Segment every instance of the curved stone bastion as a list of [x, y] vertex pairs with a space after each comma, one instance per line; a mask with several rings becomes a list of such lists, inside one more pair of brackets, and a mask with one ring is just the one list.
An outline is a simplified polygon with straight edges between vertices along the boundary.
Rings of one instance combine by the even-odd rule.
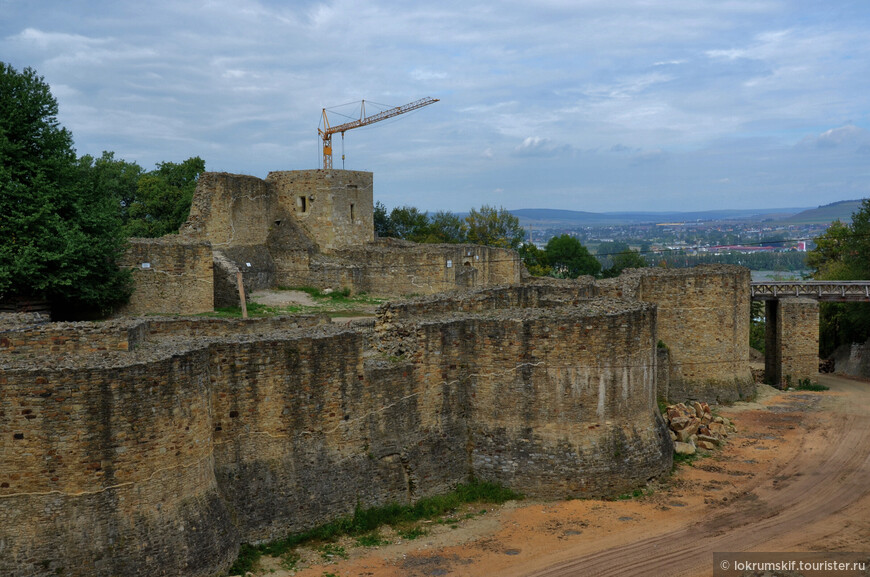
[[408, 502], [446, 491], [471, 477], [498, 482], [531, 496], [553, 498], [616, 495], [671, 469], [672, 444], [656, 408], [656, 306], [645, 302], [587, 297], [584, 288], [520, 286], [481, 290], [462, 298], [423, 299], [404, 305], [383, 305], [373, 325], [336, 326], [317, 316], [247, 320], [157, 319], [124, 322], [0, 325], [0, 574], [13, 576], [218, 575], [233, 561], [240, 542], [259, 542], [312, 527], [361, 507]]

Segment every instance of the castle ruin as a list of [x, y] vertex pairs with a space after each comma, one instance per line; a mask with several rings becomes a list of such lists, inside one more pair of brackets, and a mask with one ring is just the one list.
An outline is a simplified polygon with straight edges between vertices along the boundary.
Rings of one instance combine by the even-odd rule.
[[338, 326], [318, 314], [250, 320], [151, 316], [96, 323], [47, 323], [32, 315], [9, 316], [0, 327], [0, 551], [0, 573], [13, 576], [218, 575], [233, 562], [241, 542], [261, 542], [304, 530], [364, 507], [409, 502], [446, 491], [473, 476], [542, 498], [611, 496], [629, 491], [670, 470], [673, 446], [657, 408], [657, 399], [724, 401], [752, 396], [748, 359], [748, 270], [716, 265], [689, 270], [639, 269], [607, 281], [521, 278], [519, 258], [512, 251], [467, 245], [421, 245], [374, 241], [371, 232], [371, 174], [340, 171], [272, 172], [266, 180], [223, 174], [203, 174], [189, 219], [178, 236], [133, 242], [126, 260], [136, 271], [137, 291], [129, 312], [197, 312], [232, 299], [224, 278], [241, 268], [246, 288], [304, 284], [423, 296], [380, 306], [375, 321]]

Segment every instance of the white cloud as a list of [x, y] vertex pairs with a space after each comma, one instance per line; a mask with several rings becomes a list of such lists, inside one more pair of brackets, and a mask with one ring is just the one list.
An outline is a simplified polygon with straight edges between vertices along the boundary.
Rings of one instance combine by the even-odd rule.
[[[403, 6], [384, 0], [356, 3], [349, 0], [212, 0], [196, 3], [155, 0], [146, 4], [100, 0], [53, 3], [52, 10], [34, 11], [32, 2], [1, 0], [0, 55], [16, 67], [32, 66], [49, 82], [60, 103], [60, 121], [72, 131], [80, 153], [132, 152], [143, 167], [200, 153], [210, 167], [263, 176], [270, 170], [316, 167], [318, 160], [316, 129], [322, 107], [363, 99], [397, 106], [426, 95], [442, 99], [439, 104], [347, 135], [348, 168], [376, 171], [377, 192], [429, 209], [462, 209], [476, 195], [503, 189], [498, 201], [510, 206], [512, 190], [541, 191], [540, 171], [547, 171], [547, 190], [563, 191], [547, 197], [567, 208], [578, 202], [618, 202], [622, 195], [663, 206], [665, 190], [702, 202], [697, 193], [723, 174], [741, 174], [741, 181], [729, 183], [735, 201], [772, 202], [775, 196], [751, 187], [743, 169], [763, 158], [780, 159], [756, 181], [794, 193], [794, 174], [804, 174], [802, 189], [817, 203], [822, 185], [802, 172], [807, 165], [827, 171], [807, 156], [866, 149], [870, 84], [870, 29], [867, 11], [859, 2], [833, 10], [822, 3], [791, 4], [775, 0], [572, 1], [546, 0], [532, 4], [509, 0], [502, 5], [469, 0]], [[866, 188], [866, 169], [840, 157], [836, 168], [840, 179]], [[413, 197], [417, 188], [442, 192]]]
[[570, 152], [570, 147], [566, 145], [557, 145], [551, 139], [534, 136], [524, 138], [523, 142], [514, 148], [514, 154], [518, 156], [550, 156]]

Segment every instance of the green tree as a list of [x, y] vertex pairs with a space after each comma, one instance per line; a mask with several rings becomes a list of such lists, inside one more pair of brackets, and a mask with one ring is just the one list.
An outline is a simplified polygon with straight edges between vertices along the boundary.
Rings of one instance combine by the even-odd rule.
[[824, 280], [846, 280], [857, 277], [860, 273], [856, 270], [852, 270], [855, 264], [849, 257], [849, 253], [853, 250], [854, 241], [852, 228], [836, 219], [821, 236], [815, 239], [816, 248], [807, 253], [807, 266], [811, 269], [813, 278]]
[[[813, 272], [813, 277], [820, 280], [863, 280], [870, 279], [870, 199], [865, 199], [858, 210], [852, 216], [851, 224], [846, 224], [836, 221], [819, 237], [815, 239], [817, 247], [807, 254], [807, 262]], [[840, 345], [866, 341], [870, 336], [870, 307], [865, 303], [820, 303], [820, 356], [827, 356]]]
[[138, 182], [144, 171], [137, 163], [114, 159], [114, 153], [104, 151], [101, 157], [96, 159], [89, 155], [82, 156], [78, 162], [79, 168], [89, 188], [100, 191], [100, 194], [113, 197], [117, 200], [121, 221], [125, 222], [129, 219], [128, 210], [136, 198]]
[[497, 208], [485, 205], [478, 210], [472, 209], [466, 218], [468, 242], [472, 243], [512, 249], [517, 250], [525, 237], [525, 232], [519, 223], [519, 219], [502, 207]]
[[425, 242], [444, 243], [462, 243], [466, 241], [467, 229], [465, 222], [451, 211], [441, 211], [434, 213], [429, 219], [429, 231]]
[[394, 208], [390, 214], [390, 221], [394, 233], [396, 237], [414, 242], [421, 242], [426, 239], [429, 233], [429, 221], [427, 213], [419, 211], [417, 208], [408, 206]]
[[198, 177], [205, 169], [205, 163], [200, 157], [192, 157], [180, 163], [166, 162], [158, 163], [156, 169], [140, 176], [134, 197], [125, 209], [124, 232], [128, 237], [157, 237], [176, 233], [188, 217]]
[[553, 270], [553, 274], [570, 278], [576, 278], [581, 275], [598, 275], [601, 269], [601, 264], [575, 237], [565, 234], [550, 239], [545, 248], [547, 259]]
[[619, 276], [623, 270], [630, 268], [643, 268], [647, 266], [646, 260], [641, 256], [639, 252], [629, 249], [625, 249], [616, 254], [610, 256], [612, 265], [608, 268], [602, 271], [603, 278], [611, 278]]
[[750, 346], [756, 350], [763, 353], [765, 352], [766, 330], [765, 306], [763, 302], [759, 301], [751, 301], [750, 312]]
[[102, 189], [91, 187], [87, 168], [77, 161], [70, 133], [57, 122], [57, 104], [47, 84], [30, 67], [18, 72], [8, 64], [0, 63], [0, 239], [0, 300], [47, 299], [56, 307], [81, 309], [92, 308], [106, 310], [128, 299], [131, 289], [129, 272], [119, 270], [115, 263], [123, 248], [117, 199]]
[[528, 242], [522, 244], [519, 248], [519, 253], [520, 257], [530, 274], [534, 276], [547, 276], [551, 274], [552, 268], [549, 263], [546, 252], [540, 249], [534, 244]]
[[373, 213], [374, 231], [377, 238], [395, 237], [396, 235], [391, 223], [390, 217], [385, 206], [379, 201], [374, 204]]

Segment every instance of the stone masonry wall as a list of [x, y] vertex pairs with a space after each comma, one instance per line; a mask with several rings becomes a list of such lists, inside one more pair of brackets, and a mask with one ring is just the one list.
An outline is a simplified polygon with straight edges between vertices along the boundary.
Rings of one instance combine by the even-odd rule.
[[[335, 255], [348, 263], [352, 263], [359, 268], [357, 284], [358, 290], [387, 294], [434, 294], [456, 289], [469, 289], [500, 284], [516, 284], [520, 282], [523, 266], [516, 251], [477, 245], [433, 244], [419, 244], [391, 240], [335, 251]], [[320, 279], [312, 278], [315, 283]]]
[[729, 402], [753, 397], [754, 385], [749, 367], [749, 270], [742, 267], [727, 265], [706, 265], [688, 269], [633, 269], [614, 279], [596, 284], [597, 294], [636, 299], [657, 304], [658, 310], [658, 337], [670, 350], [669, 401], [699, 400], [709, 402]]
[[779, 366], [766, 368], [766, 374], [770, 369], [769, 381], [776, 386], [791, 384], [795, 387], [801, 379], [815, 379], [818, 373], [819, 329], [819, 308], [817, 300], [804, 298], [783, 298], [778, 301], [778, 310], [775, 316], [776, 340], [774, 344], [777, 349], [774, 356]]
[[134, 349], [145, 337], [144, 324], [140, 321], [108, 321], [100, 324], [88, 323], [43, 323], [7, 325], [0, 314], [0, 353], [37, 357], [47, 355], [64, 353], [83, 354], [111, 350], [125, 351]]
[[[604, 299], [574, 303], [568, 294], [569, 305], [548, 309], [515, 307], [407, 318], [378, 332], [328, 325], [310, 327], [313, 317], [295, 323], [234, 321], [247, 329], [237, 330], [218, 319], [147, 320], [146, 338], [133, 350], [56, 357], [51, 370], [6, 352], [0, 376], [0, 454], [5, 456], [0, 478], [0, 574], [16, 577], [140, 575], [215, 575], [227, 568], [240, 542], [270, 539], [319, 524], [361, 506], [413, 501], [446, 490], [471, 476], [503, 483], [535, 497], [607, 495], [627, 490], [670, 468], [671, 446], [655, 408], [655, 308], [651, 305]], [[417, 344], [398, 357], [379, 353], [378, 341], [403, 340], [409, 331]]]
[[12, 576], [83, 575], [148, 576], [158, 574], [210, 575], [233, 559], [238, 549], [239, 535], [217, 490], [213, 467], [209, 388], [206, 350], [126, 366], [5, 370], [0, 373], [0, 394], [3, 400], [0, 415], [0, 455], [4, 455], [0, 479], [0, 540], [3, 544], [0, 574]]
[[179, 230], [182, 236], [209, 241], [215, 249], [234, 246], [264, 245], [278, 212], [278, 199], [272, 188], [266, 181], [252, 176], [223, 173], [204, 172], [199, 177], [188, 220]]
[[374, 240], [373, 209], [373, 173], [356, 171], [315, 169], [311, 170], [283, 171], [270, 172], [266, 180], [276, 190], [278, 203], [288, 212], [292, 214], [323, 252], [329, 253], [337, 249], [365, 244]]
[[120, 267], [126, 267], [132, 270], [135, 289], [128, 304], [119, 312], [126, 316], [133, 316], [151, 313], [178, 314], [194, 314], [214, 310], [212, 249], [209, 243], [174, 235], [153, 239], [136, 238], [130, 239], [128, 248], [118, 263]]

